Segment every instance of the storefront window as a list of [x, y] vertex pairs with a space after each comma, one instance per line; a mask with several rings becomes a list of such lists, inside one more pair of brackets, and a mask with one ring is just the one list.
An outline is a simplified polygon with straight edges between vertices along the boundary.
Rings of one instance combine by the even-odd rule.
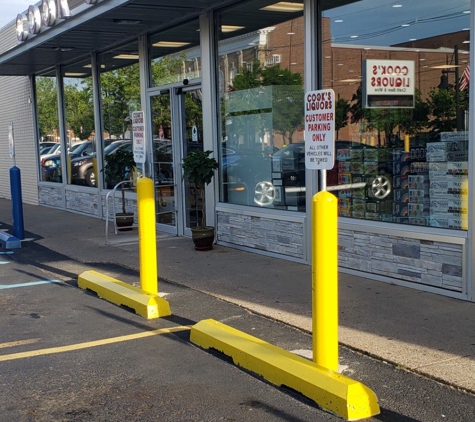
[[96, 186], [95, 176], [97, 167], [96, 151], [97, 151], [94, 123], [94, 112], [92, 78], [90, 74], [91, 65], [89, 61], [77, 63], [71, 68], [67, 67], [63, 69], [63, 78], [65, 109], [66, 141], [67, 148], [68, 182], [70, 184], [82, 185], [92, 187]]
[[[108, 158], [113, 159], [115, 154], [118, 150], [132, 152], [132, 112], [141, 110], [139, 60], [137, 43], [134, 43], [100, 55], [98, 61], [100, 68], [100, 75], [102, 110], [103, 163], [106, 167]], [[105, 177], [105, 188], [112, 188], [120, 180], [109, 180]], [[130, 171], [137, 171], [136, 167]]]
[[[299, 211], [305, 210], [305, 166], [303, 148], [303, 136], [304, 96], [303, 85], [304, 53], [303, 42], [304, 36], [303, 3], [258, 3], [247, 1], [218, 13], [219, 37], [219, 90], [221, 105], [221, 127], [222, 133], [220, 149], [221, 201], [226, 203]], [[249, 14], [257, 18], [249, 22]]]
[[193, 81], [201, 78], [201, 61], [200, 50], [199, 21], [196, 19], [190, 22], [160, 33], [152, 35], [150, 39], [151, 75], [151, 87], [162, 86], [177, 83], [183, 83], [184, 80]]
[[57, 92], [57, 82], [55, 77], [36, 77], [36, 95], [38, 115], [39, 135], [40, 135], [38, 148], [39, 154], [39, 181], [62, 182], [60, 146], [61, 146], [59, 130], [59, 126]]
[[324, 11], [322, 22], [323, 88], [333, 88], [336, 98], [336, 165], [328, 174], [328, 185], [354, 184], [347, 189], [338, 188], [335, 192], [339, 199], [339, 214], [343, 217], [455, 229], [467, 229], [468, 157], [468, 106], [470, 1], [466, 0], [449, 5], [439, 0], [396, 5], [382, 5], [374, 0], [362, 0]]

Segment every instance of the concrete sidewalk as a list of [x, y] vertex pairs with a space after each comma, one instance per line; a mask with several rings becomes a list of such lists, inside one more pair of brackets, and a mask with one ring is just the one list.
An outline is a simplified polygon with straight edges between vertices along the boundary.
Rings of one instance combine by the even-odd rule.
[[[475, 304], [341, 273], [339, 277], [339, 339], [342, 344], [449, 384], [475, 393]], [[158, 278], [198, 290], [307, 331], [311, 331], [311, 267], [306, 265], [215, 245], [214, 250], [207, 252], [195, 252], [191, 239], [158, 233]], [[139, 268], [137, 233], [110, 235], [111, 245], [105, 245], [105, 221], [54, 209], [23, 204], [25, 235], [45, 247], [84, 263], [114, 263], [135, 270]], [[11, 227], [11, 201], [0, 198], [0, 229]]]

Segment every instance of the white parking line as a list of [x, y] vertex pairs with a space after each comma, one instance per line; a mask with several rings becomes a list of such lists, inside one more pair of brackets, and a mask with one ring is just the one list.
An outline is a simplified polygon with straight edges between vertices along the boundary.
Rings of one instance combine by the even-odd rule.
[[61, 281], [57, 280], [42, 280], [44, 281], [40, 281], [23, 283], [8, 285], [0, 285], [0, 290], [5, 289], [17, 288], [22, 287], [28, 287], [38, 285], [48, 284], [57, 283], [61, 283]]

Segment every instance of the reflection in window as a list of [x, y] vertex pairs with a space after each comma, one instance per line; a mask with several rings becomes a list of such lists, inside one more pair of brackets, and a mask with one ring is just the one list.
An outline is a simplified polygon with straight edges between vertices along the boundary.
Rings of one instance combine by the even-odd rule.
[[[324, 11], [322, 22], [323, 56], [323, 88], [333, 88], [338, 99], [336, 106], [336, 160], [334, 169], [328, 173], [328, 184], [335, 185], [360, 183], [363, 187], [348, 189], [339, 189], [335, 192], [339, 198], [339, 212], [341, 216], [363, 219], [455, 229], [466, 229], [467, 222], [468, 128], [468, 115], [469, 19], [470, 1], [463, 1], [449, 7], [442, 1], [424, 1], [402, 6], [394, 14], [391, 5], [382, 6], [371, 0], [364, 0]], [[377, 20], [379, 31], [369, 30]]]
[[63, 79], [64, 88], [66, 135], [67, 135], [66, 144], [68, 148], [67, 156], [69, 173], [68, 174], [68, 183], [93, 187], [96, 186], [95, 177], [95, 168], [97, 168], [96, 151], [96, 140], [94, 126], [94, 113], [93, 96], [92, 77], [86, 74], [74, 73], [68, 72], [67, 67]]
[[51, 182], [62, 182], [60, 147], [61, 145], [59, 131], [59, 124], [57, 98], [57, 87], [56, 78], [50, 77], [36, 77], [36, 95], [38, 115], [39, 134], [40, 134], [38, 149], [39, 155], [40, 180]]
[[190, 81], [201, 78], [201, 61], [199, 27], [199, 22], [197, 19], [190, 22], [160, 33], [152, 35], [150, 39], [151, 77], [151, 86], [162, 86], [179, 82], [180, 83], [186, 79]]
[[[296, 10], [284, 12], [264, 9], [253, 2], [246, 2], [220, 13], [217, 20], [220, 24], [219, 53], [219, 89], [221, 104], [222, 141], [220, 151], [220, 161], [222, 177], [221, 201], [235, 204], [291, 210], [305, 210], [305, 166], [303, 150], [304, 99], [303, 84], [303, 5], [295, 2]], [[250, 27], [246, 16], [250, 13], [260, 17], [253, 22], [259, 22], [259, 27]]]
[[[100, 76], [102, 109], [102, 115], [104, 154], [103, 158], [104, 166], [113, 161], [115, 157], [119, 157], [125, 151], [132, 152], [132, 124], [131, 117], [133, 112], [141, 109], [140, 90], [140, 77], [136, 42], [120, 49], [100, 55], [98, 60], [100, 64]], [[105, 180], [105, 188], [113, 188], [117, 180]], [[121, 154], [113, 155], [120, 150]], [[132, 174], [132, 178], [137, 177]]]

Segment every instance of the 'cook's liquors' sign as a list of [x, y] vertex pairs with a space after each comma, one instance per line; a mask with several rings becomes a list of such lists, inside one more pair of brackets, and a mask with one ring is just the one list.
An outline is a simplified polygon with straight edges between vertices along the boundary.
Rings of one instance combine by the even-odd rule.
[[363, 67], [363, 108], [414, 108], [415, 81], [415, 66], [413, 61], [407, 60], [383, 60], [374, 59], [370, 60], [365, 60]]

